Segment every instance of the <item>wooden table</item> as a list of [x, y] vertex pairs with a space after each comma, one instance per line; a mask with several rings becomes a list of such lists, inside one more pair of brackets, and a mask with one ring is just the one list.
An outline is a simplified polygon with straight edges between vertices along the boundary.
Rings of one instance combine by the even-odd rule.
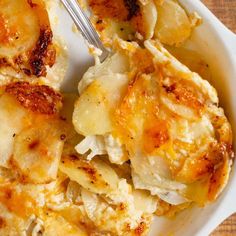
[[[202, 0], [202, 1], [219, 19], [230, 29], [235, 33], [236, 33], [236, 0]], [[212, 236], [236, 236], [236, 214], [234, 214], [222, 223], [211, 235]]]
[[218, 18], [230, 29], [235, 33], [236, 33], [236, 0], [202, 0], [202, 1]]

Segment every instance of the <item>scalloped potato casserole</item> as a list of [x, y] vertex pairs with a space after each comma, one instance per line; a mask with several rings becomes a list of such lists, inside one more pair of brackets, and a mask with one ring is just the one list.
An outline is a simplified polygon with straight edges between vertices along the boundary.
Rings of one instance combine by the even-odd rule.
[[53, 30], [57, 22], [53, 10], [59, 2], [55, 0], [48, 1], [38, 0], [0, 0], [0, 235], [47, 236], [80, 235], [129, 235], [136, 236], [147, 235], [154, 217], [173, 217], [183, 210], [194, 206], [203, 207], [216, 200], [228, 182], [234, 155], [232, 145], [233, 136], [231, 126], [219, 103], [217, 92], [208, 80], [212, 76], [208, 65], [195, 53], [185, 48], [185, 43], [202, 20], [196, 12], [188, 13], [176, 0], [79, 0], [82, 7], [92, 13], [91, 19], [105, 46], [111, 49], [110, 56], [100, 63], [96, 49], [94, 52], [95, 64], [86, 71], [78, 85], [79, 94], [73, 93], [62, 93], [59, 89], [67, 69], [66, 47]]

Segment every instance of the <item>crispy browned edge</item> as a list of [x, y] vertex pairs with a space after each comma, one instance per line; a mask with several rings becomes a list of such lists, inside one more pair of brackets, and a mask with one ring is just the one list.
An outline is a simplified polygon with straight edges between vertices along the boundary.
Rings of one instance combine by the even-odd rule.
[[61, 94], [55, 91], [51, 88], [50, 87], [45, 85], [41, 85], [31, 84], [27, 82], [15, 82], [8, 84], [5, 88], [5, 92], [15, 97], [16, 100], [25, 108], [37, 113], [48, 115], [52, 115], [58, 113], [58, 112], [62, 105], [62, 98]]
[[52, 41], [53, 37], [53, 33], [51, 29], [47, 11], [44, 3], [40, 0], [27, 0], [27, 2], [31, 8], [35, 11], [39, 18], [40, 30], [39, 37], [36, 43], [33, 48], [32, 48], [23, 55], [21, 54], [15, 56], [14, 58], [0, 57], [0, 67], [10, 67], [16, 70], [18, 73], [21, 72], [28, 76], [34, 76], [38, 77], [47, 75], [46, 66], [52, 67], [54, 65], [56, 58], [56, 51], [53, 45]]

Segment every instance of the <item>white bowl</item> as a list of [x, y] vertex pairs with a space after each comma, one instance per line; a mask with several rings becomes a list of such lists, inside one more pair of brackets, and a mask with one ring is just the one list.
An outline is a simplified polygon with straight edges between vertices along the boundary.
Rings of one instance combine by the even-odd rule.
[[[236, 88], [236, 36], [223, 25], [199, 0], [180, 0], [181, 4], [190, 12], [195, 11], [203, 18], [203, 24], [197, 28], [188, 43], [188, 47], [192, 48], [198, 51], [209, 65], [213, 76], [212, 83], [217, 90], [221, 101], [220, 105], [224, 108], [226, 114], [233, 126], [234, 133], [236, 133], [236, 96], [235, 92]], [[156, 218], [153, 223], [150, 234], [151, 236], [164, 235], [178, 235], [191, 236], [195, 235], [206, 236], [220, 223], [226, 218], [236, 211], [236, 174], [233, 167], [229, 183], [226, 188], [217, 201], [213, 204], [211, 204], [204, 208], [196, 208], [184, 211], [172, 220], [160, 217]], [[72, 21], [66, 12], [62, 7], [58, 7], [57, 12], [60, 20], [55, 30], [64, 40], [68, 47], [69, 63], [69, 68], [67, 78], [62, 86], [62, 90], [67, 91], [76, 91], [78, 82], [82, 75], [89, 66], [93, 64], [93, 60], [88, 53], [87, 48], [82, 37], [78, 34], [72, 32]], [[234, 151], [236, 147], [236, 143], [234, 139]]]

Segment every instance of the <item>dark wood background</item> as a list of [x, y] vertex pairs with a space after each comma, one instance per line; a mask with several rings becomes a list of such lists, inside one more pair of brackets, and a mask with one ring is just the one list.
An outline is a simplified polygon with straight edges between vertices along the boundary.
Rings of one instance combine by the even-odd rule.
[[[202, 0], [202, 1], [219, 19], [231, 30], [235, 33], [236, 33], [236, 0]], [[219, 226], [217, 228], [211, 235], [212, 236], [236, 236], [236, 214], [234, 214], [226, 220]]]
[[236, 0], [202, 0], [202, 1], [218, 18], [230, 29], [235, 33], [236, 33]]

